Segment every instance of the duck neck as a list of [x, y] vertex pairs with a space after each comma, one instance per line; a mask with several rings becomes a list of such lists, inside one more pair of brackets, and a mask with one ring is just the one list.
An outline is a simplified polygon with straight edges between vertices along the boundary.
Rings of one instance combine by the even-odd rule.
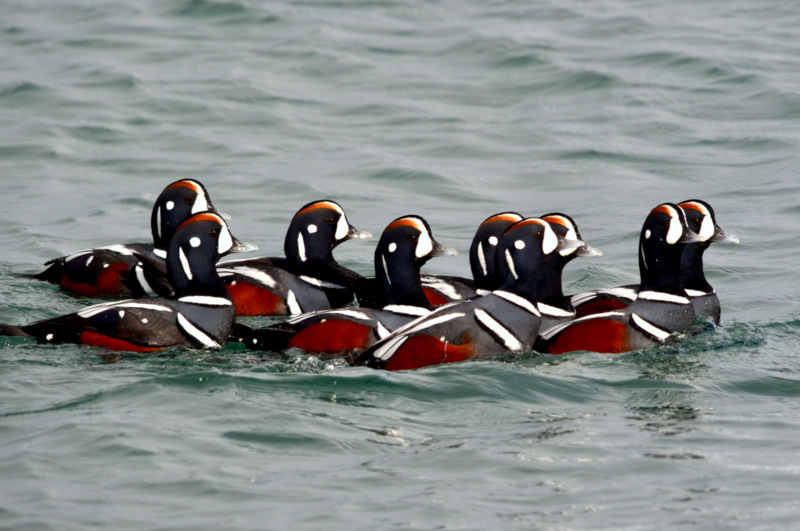
[[538, 273], [535, 277], [536, 293], [539, 302], [570, 312], [574, 311], [574, 307], [571, 303], [569, 298], [564, 295], [562, 285], [562, 278], [563, 270], [566, 265], [572, 258], [572, 256], [567, 257], [555, 256], [540, 266]]
[[640, 242], [639, 255], [640, 281], [640, 291], [655, 291], [682, 296], [686, 295], [680, 279], [680, 266], [681, 254], [686, 245], [678, 243], [674, 244], [667, 244], [663, 242], [645, 240]]
[[167, 255], [167, 267], [169, 280], [175, 291], [175, 298], [191, 295], [196, 295], [225, 298], [232, 300], [217, 272], [216, 265], [216, 260], [196, 260], [191, 263], [191, 269], [187, 272], [189, 262], [185, 258], [180, 248], [171, 247]]
[[376, 277], [383, 294], [385, 305], [406, 305], [432, 309], [424, 293], [420, 276], [420, 270], [425, 261], [414, 260], [409, 263], [399, 262], [391, 255], [387, 260], [387, 255], [383, 253], [375, 253], [375, 265]]
[[707, 280], [704, 273], [703, 258], [703, 254], [710, 244], [709, 242], [687, 244], [681, 256], [680, 269], [680, 276], [682, 284], [685, 289], [690, 289], [704, 292], [705, 293], [713, 293], [713, 288]]

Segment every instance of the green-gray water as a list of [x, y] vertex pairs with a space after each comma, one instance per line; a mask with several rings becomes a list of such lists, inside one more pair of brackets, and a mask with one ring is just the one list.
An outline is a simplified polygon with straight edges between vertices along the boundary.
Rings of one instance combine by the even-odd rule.
[[[723, 227], [742, 238], [742, 246], [713, 246], [706, 254], [707, 275], [722, 299], [723, 325], [682, 342], [618, 357], [581, 353], [558, 357], [526, 355], [391, 374], [305, 357], [254, 356], [240, 349], [125, 357], [111, 364], [94, 348], [40, 346], [18, 339], [0, 339], [0, 527], [17, 528], [429, 528], [790, 528], [800, 519], [797, 485], [800, 474], [800, 362], [797, 358], [800, 243], [800, 5], [775, 1], [417, 1], [331, 2], [10, 0], [2, 3], [0, 22], [0, 322], [19, 324], [79, 309], [90, 303], [14, 275], [39, 271], [44, 261], [83, 248], [148, 239], [151, 203], [166, 184], [183, 176], [203, 180], [237, 236], [261, 246], [260, 255], [279, 255], [288, 219], [303, 204], [325, 196], [341, 202], [354, 225], [378, 234], [389, 221], [408, 212], [426, 216], [439, 242], [459, 249], [461, 256], [433, 260], [426, 271], [466, 275], [468, 245], [478, 223], [494, 212], [513, 209], [529, 216], [559, 210], [574, 216], [586, 240], [606, 252], [604, 258], [572, 262], [564, 276], [567, 292], [628, 283], [637, 279], [636, 242], [643, 219], [653, 205], [697, 197], [711, 202]], [[345, 243], [336, 253], [341, 263], [368, 274], [375, 240]]]

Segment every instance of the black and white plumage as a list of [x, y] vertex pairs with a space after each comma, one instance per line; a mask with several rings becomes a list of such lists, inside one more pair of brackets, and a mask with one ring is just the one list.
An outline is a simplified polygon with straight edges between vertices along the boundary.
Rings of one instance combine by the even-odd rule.
[[546, 221], [536, 218], [529, 218], [518, 222], [506, 230], [498, 243], [495, 264], [506, 276], [498, 289], [467, 301], [449, 304], [436, 309], [428, 315], [411, 322], [374, 345], [357, 358], [357, 364], [390, 370], [401, 370], [495, 355], [504, 352], [517, 352], [531, 349], [538, 334], [541, 316], [537, 306], [537, 274], [543, 263], [552, 258], [554, 253], [583, 245], [579, 240], [569, 241], [558, 237]]
[[285, 322], [254, 330], [239, 324], [235, 326], [235, 336], [251, 349], [279, 351], [289, 347], [297, 347], [307, 351], [331, 353], [347, 353], [370, 346], [401, 326], [430, 312], [431, 308], [424, 294], [420, 280], [420, 268], [431, 258], [439, 256], [451, 256], [456, 254], [454, 250], [443, 246], [434, 239], [428, 223], [420, 216], [403, 216], [390, 223], [383, 232], [375, 251], [375, 279], [370, 279], [369, 286], [362, 286], [369, 293], [357, 292], [362, 297], [367, 297], [381, 305], [380, 309], [365, 307], [336, 309], [307, 313]]
[[175, 291], [175, 298], [134, 299], [94, 305], [75, 313], [47, 319], [21, 326], [0, 325], [0, 334], [33, 337], [41, 343], [74, 343], [101, 346], [111, 349], [144, 352], [183, 347], [194, 348], [219, 348], [225, 345], [235, 318], [234, 306], [216, 271], [215, 265], [220, 257], [231, 252], [250, 251], [253, 247], [235, 240], [219, 213], [203, 212], [192, 216], [177, 227], [168, 247], [167, 266], [169, 280]]
[[691, 301], [683, 287], [680, 275], [681, 256], [686, 246], [700, 241], [700, 237], [688, 227], [684, 211], [675, 204], [665, 203], [652, 210], [644, 222], [639, 241], [639, 261], [641, 281], [636, 299], [629, 306], [578, 318], [542, 333], [536, 349], [556, 354], [580, 350], [611, 353], [617, 353], [644, 348], [665, 341], [671, 334], [687, 329], [695, 320], [695, 312]]
[[523, 219], [521, 215], [515, 212], [504, 212], [490, 216], [480, 224], [470, 246], [469, 257], [472, 279], [441, 275], [422, 275], [422, 281], [424, 290], [430, 303], [434, 306], [465, 300], [484, 292], [496, 289], [502, 280], [495, 275], [494, 258], [497, 245], [502, 234], [513, 224]]
[[206, 211], [216, 212], [205, 188], [200, 182], [192, 179], [183, 179], [166, 186], [155, 202], [151, 216], [151, 230], [154, 243], [139, 243], [121, 244], [79, 251], [70, 255], [48, 261], [45, 265], [49, 266], [45, 271], [26, 277], [57, 284], [67, 291], [80, 295], [103, 298], [135, 298], [159, 295], [168, 296], [174, 292], [168, 280], [165, 259], [169, 242], [176, 227], [194, 214]]
[[[685, 215], [689, 228], [699, 236], [699, 241], [686, 245], [681, 256], [680, 274], [682, 284], [693, 304], [697, 317], [709, 317], [720, 324], [721, 310], [719, 299], [714, 289], [706, 280], [703, 263], [703, 254], [713, 242], [738, 243], [738, 238], [728, 233], [718, 225], [713, 208], [705, 201], [694, 199], [678, 203]], [[571, 296], [571, 300], [579, 317], [625, 308], [635, 300], [639, 292], [639, 284], [632, 284], [617, 287], [583, 292]]]
[[[584, 243], [580, 246], [567, 249], [555, 253], [553, 257], [541, 266], [536, 277], [537, 281], [537, 307], [542, 315], [540, 333], [545, 331], [557, 325], [575, 318], [576, 313], [569, 298], [563, 294], [562, 279], [563, 271], [566, 265], [576, 258], [581, 257], [594, 257], [603, 256], [601, 251]], [[569, 215], [561, 213], [549, 213], [540, 218], [549, 223], [556, 234], [568, 241], [584, 241], [575, 222]]]
[[352, 284], [363, 277], [357, 273], [340, 265], [333, 256], [333, 249], [344, 241], [371, 237], [370, 233], [357, 229], [350, 225], [341, 206], [330, 200], [321, 200], [304, 205], [294, 216], [287, 231], [284, 244], [285, 257], [267, 257], [230, 261], [218, 264], [220, 275], [234, 301], [238, 316], [268, 315], [294, 315], [344, 306], [353, 300]]

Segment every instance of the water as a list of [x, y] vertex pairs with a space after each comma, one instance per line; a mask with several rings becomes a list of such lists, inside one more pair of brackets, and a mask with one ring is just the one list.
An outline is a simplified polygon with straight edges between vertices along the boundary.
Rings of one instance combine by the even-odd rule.
[[[461, 257], [431, 261], [428, 272], [468, 275], [466, 252], [476, 225], [493, 212], [513, 209], [528, 215], [562, 210], [577, 219], [585, 239], [605, 252], [604, 258], [573, 262], [564, 277], [568, 291], [622, 284], [637, 279], [636, 238], [647, 211], [661, 202], [701, 197], [715, 206], [721, 226], [743, 239], [740, 246], [714, 246], [706, 255], [708, 276], [722, 298], [724, 325], [678, 343], [620, 356], [577, 353], [556, 358], [529, 355], [388, 374], [312, 357], [257, 356], [239, 349], [108, 359], [95, 349], [70, 346], [46, 347], [11, 338], [0, 344], [0, 525], [12, 528], [289, 528], [490, 528], [788, 528], [798, 521], [800, 363], [796, 360], [800, 287], [797, 280], [800, 177], [800, 6], [774, 1], [599, 1], [277, 2], [192, 0], [93, 2], [8, 0], [0, 18], [0, 220], [0, 322], [23, 323], [79, 309], [90, 303], [13, 275], [40, 270], [44, 261], [82, 248], [149, 239], [149, 208], [164, 185], [183, 176], [203, 180], [217, 206], [230, 214], [233, 234], [260, 245], [264, 255], [279, 253], [288, 219], [302, 204], [327, 196], [343, 204], [353, 224], [377, 234], [391, 219], [410, 212], [426, 216], [440, 242], [460, 249]], [[337, 250], [339, 261], [366, 274], [371, 269], [374, 240], [348, 243]]]

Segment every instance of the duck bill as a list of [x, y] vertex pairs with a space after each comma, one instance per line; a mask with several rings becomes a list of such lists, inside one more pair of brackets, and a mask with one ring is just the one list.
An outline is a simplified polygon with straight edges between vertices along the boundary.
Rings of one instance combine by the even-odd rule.
[[372, 238], [373, 235], [369, 232], [359, 229], [349, 224], [349, 229], [347, 234], [344, 240], [357, 239], [363, 239]]
[[715, 234], [708, 241], [715, 242], [727, 243], [736, 244], [741, 243], [738, 237], [725, 231], [719, 226], [715, 226]]
[[574, 250], [579, 249], [582, 247], [588, 247], [582, 240], [578, 239], [567, 239], [561, 236], [558, 236], [558, 244], [555, 251], [559, 253], [563, 253]]
[[692, 243], [701, 243], [705, 241], [701, 236], [687, 228], [683, 231], [683, 234], [677, 243], [689, 244]]
[[433, 243], [433, 249], [431, 252], [430, 257], [451, 256], [457, 256], [458, 252], [454, 248], [446, 247], [442, 245], [434, 240]]
[[578, 248], [576, 252], [576, 256], [581, 257], [602, 257], [604, 253], [600, 250], [591, 246], [585, 244]]
[[259, 250], [258, 246], [250, 243], [243, 242], [233, 237], [233, 244], [229, 253], [250, 252]]

